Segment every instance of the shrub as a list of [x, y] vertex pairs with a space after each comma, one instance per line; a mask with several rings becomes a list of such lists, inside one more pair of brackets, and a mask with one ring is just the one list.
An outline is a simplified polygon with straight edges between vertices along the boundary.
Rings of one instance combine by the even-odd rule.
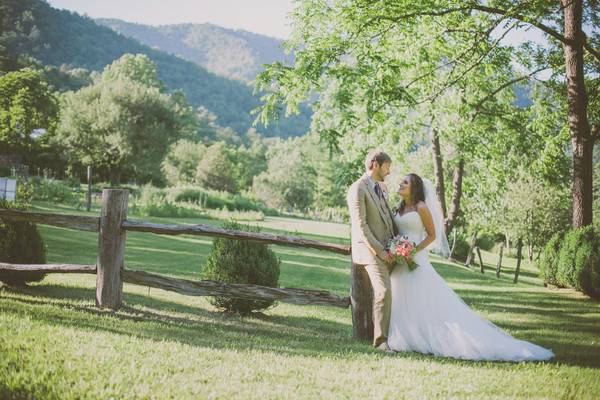
[[[214, 238], [213, 247], [203, 268], [203, 279], [212, 280], [229, 283], [242, 283], [273, 287], [278, 287], [278, 282], [280, 271], [280, 263], [273, 251], [269, 249], [267, 245], [259, 243], [220, 238]], [[261, 301], [221, 297], [214, 297], [209, 300], [217, 308], [230, 312], [237, 312], [241, 314], [247, 314], [253, 311], [265, 309], [273, 305], [275, 301]], [[228, 222], [222, 226], [226, 229], [244, 230], [258, 232], [258, 228], [253, 228], [249, 226], [243, 226], [233, 222]]]
[[467, 259], [470, 247], [469, 244], [469, 240], [465, 237], [465, 233], [461, 231], [462, 232], [457, 232], [455, 239], [457, 243], [454, 243], [451, 238], [449, 239], [451, 248], [454, 247], [454, 251], [452, 253], [452, 258], [462, 262], [465, 262]]
[[260, 211], [269, 215], [276, 214], [276, 210], [271, 210], [262, 206], [256, 201], [248, 197], [237, 194], [233, 195], [226, 192], [210, 191], [195, 187], [172, 187], [167, 190], [167, 200], [174, 202], [193, 203], [197, 204], [203, 208], [212, 209], [221, 209], [225, 208], [230, 211]]
[[71, 187], [58, 180], [48, 179], [37, 179], [34, 181], [33, 198], [36, 199], [69, 204], [73, 202], [75, 198]]
[[483, 233], [477, 237], [477, 245], [480, 249], [488, 251], [493, 251], [497, 243], [503, 244], [505, 238], [501, 235], [488, 233]]
[[558, 286], [557, 278], [556, 278], [558, 266], [558, 261], [561, 244], [562, 244], [564, 235], [559, 232], [554, 235], [547, 243], [544, 247], [538, 265], [540, 271], [540, 275], [544, 282], [548, 284], [556, 285]]
[[[42, 238], [35, 224], [29, 222], [17, 221], [9, 221], [0, 219], [0, 261], [18, 264], [43, 264], [46, 262], [45, 257], [45, 249]], [[12, 286], [22, 286], [26, 283], [40, 281], [45, 277], [45, 273], [33, 272], [6, 272], [0, 272], [0, 281]], [[4, 203], [0, 207], [5, 207]]]
[[560, 286], [567, 286], [583, 292], [593, 298], [600, 299], [600, 236], [591, 225], [570, 231], [566, 234], [561, 246], [558, 258], [557, 277], [557, 281]]

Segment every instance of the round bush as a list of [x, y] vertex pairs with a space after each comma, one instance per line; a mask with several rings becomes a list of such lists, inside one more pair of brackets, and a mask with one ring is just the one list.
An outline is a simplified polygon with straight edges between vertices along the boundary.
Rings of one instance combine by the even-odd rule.
[[587, 226], [570, 231], [566, 234], [560, 249], [558, 260], [557, 273], [557, 282], [562, 286], [568, 286], [583, 292], [593, 298], [600, 299], [600, 234], [594, 230], [593, 226]]
[[558, 262], [559, 254], [564, 235], [561, 233], [556, 233], [545, 245], [539, 260], [538, 267], [540, 271], [540, 275], [545, 283], [558, 286], [557, 277]]
[[[214, 238], [213, 247], [203, 268], [203, 279], [212, 280], [229, 283], [242, 283], [273, 287], [278, 287], [278, 282], [280, 271], [280, 263], [273, 251], [269, 249], [267, 245], [259, 243], [219, 238]], [[208, 300], [218, 308], [228, 312], [236, 312], [242, 314], [247, 314], [253, 311], [263, 310], [273, 305], [275, 301], [260, 301], [223, 297], [213, 297]], [[258, 228], [253, 228], [249, 226], [243, 226], [234, 222], [227, 222], [222, 228], [258, 232]]]
[[[7, 221], [0, 218], [0, 261], [18, 264], [43, 264], [46, 262], [45, 255], [45, 247], [41, 236], [35, 224], [27, 222], [17, 221]], [[12, 286], [22, 286], [29, 282], [34, 282], [42, 280], [45, 277], [45, 273], [33, 272], [6, 272], [0, 272], [0, 281]]]
[[582, 239], [581, 235], [582, 231], [578, 229], [574, 230], [571, 230], [566, 233], [560, 246], [560, 250], [558, 256], [557, 265], [556, 280], [559, 287], [575, 287], [575, 260], [578, 248]]

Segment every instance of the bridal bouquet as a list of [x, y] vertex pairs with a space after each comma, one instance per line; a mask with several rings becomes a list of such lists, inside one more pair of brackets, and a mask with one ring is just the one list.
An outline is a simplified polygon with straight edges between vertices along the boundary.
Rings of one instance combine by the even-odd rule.
[[[409, 271], [412, 271], [418, 267], [418, 265], [412, 259], [416, 253], [416, 244], [408, 240], [407, 236], [402, 236], [398, 235], [390, 239], [387, 246], [387, 250], [392, 256], [396, 262], [402, 262], [407, 264]], [[410, 256], [411, 260], [407, 261]]]

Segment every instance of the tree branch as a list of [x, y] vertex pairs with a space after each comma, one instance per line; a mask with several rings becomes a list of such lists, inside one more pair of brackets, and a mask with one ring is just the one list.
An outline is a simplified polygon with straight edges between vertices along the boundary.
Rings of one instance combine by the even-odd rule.
[[[516, 19], [522, 22], [536, 27], [564, 44], [568, 44], [568, 40], [562, 34], [548, 26], [538, 21], [532, 20], [523, 15], [515, 13], [505, 10], [493, 7], [489, 7], [481, 5], [472, 5], [471, 7], [476, 10], [505, 16]], [[592, 47], [586, 36], [583, 45], [584, 48], [600, 62], [600, 52]]]
[[494, 7], [489, 7], [481, 5], [473, 4], [471, 7], [472, 9], [488, 13], [506, 16], [534, 26], [563, 43], [566, 44], [567, 42], [566, 38], [562, 34], [546, 25], [545, 25], [538, 21], [532, 20], [523, 15]]
[[[452, 8], [436, 11], [421, 11], [394, 16], [384, 15], [375, 16], [369, 20], [369, 23], [379, 20], [386, 20], [398, 22], [404, 19], [412, 18], [422, 16], [442, 16], [453, 13], [470, 11], [475, 10], [484, 12], [490, 14], [502, 15], [508, 18], [512, 18], [522, 22], [536, 27], [565, 45], [568, 42], [564, 35], [549, 26], [518, 13], [514, 13], [508, 10], [476, 4], [471, 4], [468, 6]], [[587, 39], [584, 42], [583, 47], [600, 62], [600, 52], [592, 46]]]
[[511, 80], [505, 83], [500, 86], [474, 105], [473, 106], [475, 112], [470, 120], [473, 121], [477, 117], [480, 112], [482, 106], [486, 102], [492, 98], [497, 94], [506, 88], [511, 86], [516, 83], [520, 82], [520, 81], [528, 79], [532, 76], [540, 72], [549, 68], [548, 66], [544, 66], [537, 69], [528, 74]]

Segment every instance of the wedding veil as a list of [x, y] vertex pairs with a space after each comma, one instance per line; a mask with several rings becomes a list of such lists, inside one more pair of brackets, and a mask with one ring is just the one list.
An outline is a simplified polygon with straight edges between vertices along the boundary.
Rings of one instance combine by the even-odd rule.
[[424, 188], [425, 202], [432, 216], [435, 230], [436, 238], [428, 247], [431, 251], [443, 257], [447, 258], [450, 254], [450, 250], [445, 230], [445, 222], [442, 209], [437, 197], [435, 188], [432, 182], [428, 179], [422, 178]]

